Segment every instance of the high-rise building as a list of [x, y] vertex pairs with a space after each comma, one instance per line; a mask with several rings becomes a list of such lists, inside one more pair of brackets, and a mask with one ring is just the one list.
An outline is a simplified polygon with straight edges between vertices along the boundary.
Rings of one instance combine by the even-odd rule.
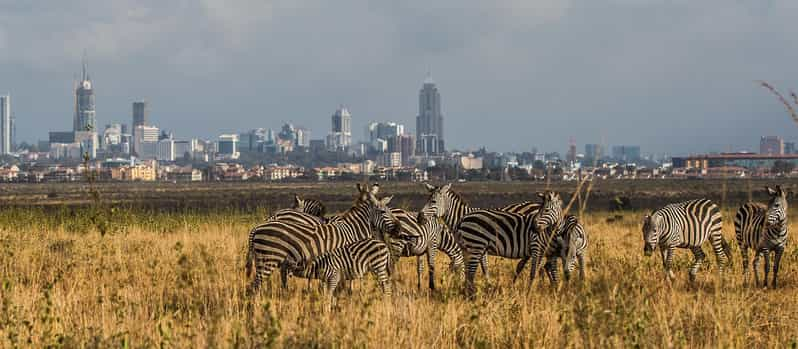
[[161, 161], [166, 161], [170, 162], [175, 161], [176, 155], [176, 148], [174, 139], [169, 138], [157, 141], [157, 149], [156, 160]]
[[9, 154], [11, 151], [11, 127], [11, 119], [10, 100], [10, 96], [6, 95], [4, 96], [0, 96], [0, 155], [5, 154]]
[[[146, 153], [147, 157], [155, 158], [156, 149], [155, 144], [158, 142], [160, 133], [158, 127], [142, 125], [134, 128], [133, 145], [133, 152], [141, 158], [144, 158], [144, 154]], [[147, 146], [146, 152], [142, 147]]]
[[784, 142], [782, 138], [778, 136], [763, 136], [760, 140], [760, 154], [779, 155], [784, 155]]
[[569, 140], [569, 146], [568, 151], [566, 155], [566, 160], [571, 163], [575, 163], [577, 156], [576, 148], [576, 144], [573, 138], [572, 138], [570, 139]]
[[143, 101], [137, 101], [132, 103], [132, 126], [134, 130], [138, 126], [143, 126], [147, 125], [148, 113], [149, 115], [148, 102], [141, 100]]
[[327, 144], [329, 149], [335, 151], [343, 151], [350, 147], [351, 143], [351, 115], [345, 106], [340, 106], [331, 117], [331, 131], [327, 138]]
[[631, 145], [621, 145], [617, 146], [612, 146], [612, 157], [616, 160], [623, 162], [632, 162], [640, 160], [640, 147]]
[[81, 79], [75, 90], [75, 108], [73, 122], [73, 131], [78, 132], [83, 131], [96, 132], [95, 97], [91, 79], [87, 70], [87, 65], [84, 59]]
[[596, 162], [601, 159], [604, 155], [604, 150], [602, 145], [598, 144], [585, 144], [585, 161], [590, 162], [588, 163]]
[[416, 151], [421, 155], [437, 155], [442, 154], [445, 150], [443, 120], [441, 110], [440, 95], [435, 83], [429, 76], [425, 80], [419, 94], [419, 111], [416, 120]]
[[217, 152], [220, 154], [230, 156], [237, 159], [239, 153], [238, 150], [238, 145], [239, 139], [237, 134], [221, 134], [217, 142]]

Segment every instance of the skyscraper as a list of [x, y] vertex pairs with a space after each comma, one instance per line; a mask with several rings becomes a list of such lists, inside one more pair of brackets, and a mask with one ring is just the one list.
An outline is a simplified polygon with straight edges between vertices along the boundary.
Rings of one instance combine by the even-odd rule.
[[416, 150], [418, 154], [429, 155], [438, 155], [443, 153], [445, 149], [444, 146], [443, 117], [441, 112], [440, 95], [435, 83], [429, 75], [425, 80], [419, 94], [419, 111], [416, 120], [416, 131], [417, 135], [416, 139], [417, 143]]
[[84, 59], [81, 81], [79, 82], [75, 91], [75, 109], [73, 123], [73, 131], [77, 132], [86, 131], [91, 131], [96, 132], [95, 98], [91, 79], [87, 71], [87, 64]]
[[0, 155], [5, 154], [9, 154], [11, 151], [11, 121], [10, 100], [10, 96], [6, 95], [7, 96], [0, 96]]
[[778, 136], [763, 136], [760, 140], [760, 154], [780, 155], [784, 155], [784, 142], [782, 138]]
[[147, 102], [142, 100], [143, 101], [137, 101], [132, 103], [133, 111], [132, 128], [134, 129], [138, 126], [146, 126], [149, 112]]
[[327, 138], [327, 143], [328, 149], [335, 151], [340, 151], [345, 150], [351, 146], [351, 115], [347, 109], [343, 106], [340, 106], [331, 117], [331, 131]]

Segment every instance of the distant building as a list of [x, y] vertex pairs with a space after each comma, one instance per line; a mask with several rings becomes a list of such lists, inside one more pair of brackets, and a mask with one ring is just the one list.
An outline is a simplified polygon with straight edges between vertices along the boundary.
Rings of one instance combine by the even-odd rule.
[[331, 117], [331, 131], [327, 138], [327, 146], [330, 151], [343, 151], [349, 148], [352, 142], [351, 135], [351, 115], [346, 107], [340, 106]]
[[704, 170], [715, 168], [734, 168], [757, 169], [763, 169], [768, 170], [772, 168], [776, 161], [782, 161], [798, 165], [798, 154], [789, 154], [785, 155], [771, 154], [739, 153], [723, 153], [719, 154], [695, 155], [684, 157], [672, 157], [672, 163], [674, 168], [680, 168]]
[[90, 78], [85, 60], [84, 60], [81, 80], [77, 85], [75, 92], [75, 109], [73, 121], [73, 131], [77, 132], [82, 131], [92, 131], [96, 132], [96, 122], [95, 101], [95, 97], [91, 79]]
[[157, 149], [156, 160], [161, 161], [171, 162], [175, 161], [176, 156], [175, 145], [175, 141], [172, 139], [163, 139], [158, 141]]
[[617, 146], [612, 146], [612, 156], [615, 160], [623, 162], [635, 162], [640, 160], [640, 147], [632, 145], [621, 145]]
[[97, 149], [99, 148], [99, 142], [98, 135], [96, 131], [75, 131], [74, 136], [75, 142], [79, 144], [81, 149], [81, 153], [90, 155], [88, 157], [92, 159], [96, 158]]
[[6, 95], [4, 96], [0, 96], [0, 155], [12, 153], [12, 130], [11, 119], [10, 100], [10, 96]]
[[404, 134], [404, 126], [393, 122], [371, 122], [367, 127], [367, 134], [369, 141], [372, 145], [380, 139], [384, 140], [388, 140], [390, 138], [399, 136]]
[[585, 161], [590, 162], [596, 162], [601, 159], [604, 155], [604, 150], [602, 145], [598, 144], [585, 144], [585, 152], [584, 157]]
[[315, 154], [319, 154], [325, 150], [325, 141], [320, 139], [316, 139], [318, 140], [310, 140], [309, 142], [309, 146], [311, 153]]
[[137, 101], [132, 103], [132, 126], [134, 130], [138, 126], [144, 126], [148, 125], [149, 107], [147, 102], [142, 100], [143, 101]]
[[442, 154], [445, 150], [444, 138], [443, 117], [441, 111], [440, 95], [434, 81], [429, 77], [426, 78], [419, 93], [419, 111], [416, 120], [416, 151], [421, 155], [437, 155]]
[[238, 135], [234, 134], [221, 134], [217, 142], [217, 153], [223, 157], [228, 158], [235, 159], [239, 157], [238, 144], [239, 140]]
[[101, 140], [101, 148], [106, 149], [110, 149], [121, 144], [122, 142], [122, 128], [120, 124], [108, 124], [103, 132]]
[[380, 166], [387, 167], [402, 167], [402, 160], [401, 153], [397, 152], [387, 152], [382, 154], [378, 158]]
[[577, 157], [576, 144], [574, 140], [570, 138], [569, 143], [569, 147], [566, 155], [566, 159], [569, 163], [573, 163], [576, 162]]
[[481, 170], [483, 167], [483, 157], [475, 157], [474, 154], [469, 154], [466, 156], [461, 156], [459, 162], [460, 160], [460, 167], [464, 170]]
[[146, 158], [150, 158], [154, 159], [156, 154], [156, 144], [159, 139], [160, 133], [158, 127], [142, 125], [134, 127], [134, 133], [133, 152], [141, 158], [145, 158], [146, 153]]
[[779, 155], [783, 155], [785, 146], [782, 138], [777, 136], [763, 136], [760, 140], [760, 154]]
[[794, 154], [796, 153], [795, 142], [784, 142], [784, 154]]

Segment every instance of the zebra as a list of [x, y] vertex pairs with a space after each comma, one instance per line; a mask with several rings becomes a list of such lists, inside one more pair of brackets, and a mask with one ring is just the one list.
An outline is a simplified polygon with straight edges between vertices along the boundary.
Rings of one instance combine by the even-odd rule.
[[[299, 224], [312, 225], [318, 225], [324, 222], [324, 216], [326, 209], [324, 205], [318, 200], [308, 199], [303, 199], [295, 194], [293, 200], [293, 204], [291, 208], [278, 210], [266, 220], [273, 221], [277, 220]], [[250, 270], [253, 262], [251, 248], [247, 248], [245, 269]], [[252, 248], [255, 230], [251, 230], [248, 237], [248, 246]], [[285, 272], [281, 272], [281, 277], [283, 289], [287, 286], [287, 277]], [[281, 265], [281, 270], [285, 269], [286, 265]]]
[[[545, 271], [550, 281], [555, 285], [558, 281], [556, 259], [560, 258], [563, 265], [563, 270], [566, 281], [570, 279], [570, 274], [575, 270], [577, 261], [579, 265], [580, 280], [584, 280], [584, 257], [588, 244], [588, 236], [583, 226], [574, 215], [565, 215], [562, 222], [550, 244], [549, 248], [545, 253], [546, 261], [541, 272]], [[524, 257], [517, 265], [513, 281], [514, 283], [520, 274], [528, 261], [530, 257]]]
[[369, 191], [358, 183], [357, 187], [359, 195], [353, 207], [348, 211], [336, 222], [314, 226], [276, 221], [269, 221], [256, 226], [252, 230], [253, 237], [250, 249], [253, 253], [255, 276], [251, 286], [251, 290], [257, 290], [263, 278], [270, 276], [273, 270], [286, 261], [290, 267], [307, 263], [329, 251], [359, 241], [368, 239], [372, 237], [372, 231], [380, 230], [399, 237], [399, 222], [387, 206], [392, 197], [379, 200]]
[[450, 269], [463, 271], [463, 254], [445, 223], [441, 222], [437, 217], [433, 217], [434, 212], [426, 214], [422, 211], [417, 214], [399, 209], [393, 209], [394, 215], [400, 220], [401, 230], [412, 236], [419, 236], [414, 241], [395, 240], [396, 250], [401, 251], [400, 256], [405, 257], [416, 256], [417, 272], [417, 288], [421, 289], [421, 275], [424, 269], [421, 256], [426, 255], [429, 272], [429, 288], [435, 291], [435, 270], [434, 261], [437, 251], [444, 252], [451, 260]]
[[738, 210], [735, 216], [734, 222], [736, 239], [742, 255], [744, 282], [747, 283], [749, 278], [748, 267], [749, 267], [748, 248], [756, 250], [753, 264], [755, 279], [755, 285], [759, 286], [759, 275], [758, 270], [759, 260], [762, 255], [765, 259], [763, 287], [767, 286], [768, 276], [770, 265], [770, 252], [774, 252], [774, 258], [772, 287], [777, 288], [777, 274], [779, 270], [781, 258], [787, 241], [788, 225], [787, 218], [788, 206], [787, 202], [788, 194], [778, 185], [774, 188], [764, 187], [770, 198], [767, 205], [749, 202], [742, 205]]
[[466, 257], [466, 292], [473, 297], [474, 289], [474, 278], [477, 267], [488, 253], [507, 258], [518, 259], [526, 257], [530, 257], [532, 261], [532, 270], [529, 282], [533, 282], [539, 263], [549, 246], [551, 240], [555, 234], [562, 218], [562, 201], [558, 193], [548, 191], [537, 194], [544, 202], [535, 215], [526, 215], [498, 210], [478, 210], [465, 215], [458, 225], [455, 235]]
[[[438, 217], [442, 217], [450, 230], [454, 231], [456, 227], [464, 216], [479, 209], [468, 205], [457, 193], [451, 190], [451, 183], [438, 187], [425, 183], [423, 184], [430, 195], [422, 211], [428, 211], [433, 210]], [[535, 213], [541, 206], [539, 202], [526, 201], [519, 203], [512, 204], [498, 209], [500, 210], [526, 215]], [[480, 265], [483, 273], [488, 279], [487, 259], [487, 255], [484, 255]]]
[[384, 293], [390, 297], [392, 290], [389, 275], [390, 266], [392, 259], [388, 246], [379, 240], [371, 239], [366, 239], [334, 249], [316, 258], [307, 266], [297, 265], [290, 271], [294, 276], [310, 279], [320, 279], [326, 286], [330, 304], [334, 304], [334, 293], [340, 281], [358, 279], [362, 278], [366, 272], [371, 272], [377, 279]]
[[654, 250], [659, 247], [665, 273], [668, 280], [673, 280], [674, 276], [671, 266], [673, 253], [676, 248], [688, 248], [693, 252], [695, 260], [689, 270], [690, 281], [694, 282], [698, 270], [706, 256], [701, 247], [704, 242], [709, 240], [718, 261], [720, 270], [729, 262], [730, 252], [730, 247], [722, 235], [722, 217], [718, 206], [708, 199], [696, 199], [684, 202], [671, 204], [644, 216], [642, 229], [644, 242], [644, 253], [646, 257], [652, 255]]

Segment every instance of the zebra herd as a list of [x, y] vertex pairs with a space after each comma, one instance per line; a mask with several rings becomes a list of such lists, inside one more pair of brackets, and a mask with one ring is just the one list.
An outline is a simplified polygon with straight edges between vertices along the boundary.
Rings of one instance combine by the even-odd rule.
[[[546, 274], [553, 285], [559, 282], [557, 261], [561, 259], [565, 281], [569, 280], [578, 262], [580, 280], [585, 278], [585, 257], [588, 245], [588, 234], [576, 216], [566, 214], [560, 194], [550, 191], [538, 193], [536, 201], [526, 201], [495, 209], [482, 209], [470, 206], [448, 184], [437, 187], [424, 183], [429, 196], [424, 206], [417, 212], [388, 207], [392, 197], [378, 198], [380, 187], [357, 184], [357, 195], [351, 208], [342, 214], [326, 216], [325, 206], [319, 201], [295, 197], [293, 207], [278, 211], [250, 231], [246, 259], [247, 274], [254, 274], [250, 290], [257, 291], [263, 281], [279, 268], [283, 289], [289, 276], [321, 280], [331, 301], [340, 281], [358, 279], [368, 272], [374, 274], [385, 294], [391, 294], [390, 276], [399, 257], [417, 257], [417, 287], [420, 288], [425, 256], [428, 270], [428, 288], [435, 290], [435, 258], [439, 250], [450, 258], [450, 269], [464, 277], [466, 294], [475, 295], [474, 280], [478, 267], [488, 279], [487, 255], [519, 260], [512, 282], [522, 273], [527, 263], [531, 261], [530, 283], [534, 280], [540, 265], [546, 259], [539, 273]], [[691, 249], [695, 260], [689, 270], [690, 281], [694, 281], [698, 270], [706, 257], [701, 247], [708, 240], [721, 268], [730, 264], [730, 246], [723, 237], [720, 208], [706, 198], [668, 205], [645, 216], [643, 222], [644, 255], [650, 256], [658, 247], [667, 279], [673, 280], [672, 259], [675, 248]], [[787, 237], [787, 193], [777, 186], [766, 190], [771, 198], [768, 204], [748, 203], [740, 208], [734, 220], [736, 238], [743, 257], [743, 270], [747, 280], [749, 247], [755, 251], [754, 266], [757, 286], [759, 282], [758, 268], [760, 257], [765, 256], [765, 285], [770, 267], [770, 252], [774, 254], [772, 287], [776, 287], [779, 267]]]

